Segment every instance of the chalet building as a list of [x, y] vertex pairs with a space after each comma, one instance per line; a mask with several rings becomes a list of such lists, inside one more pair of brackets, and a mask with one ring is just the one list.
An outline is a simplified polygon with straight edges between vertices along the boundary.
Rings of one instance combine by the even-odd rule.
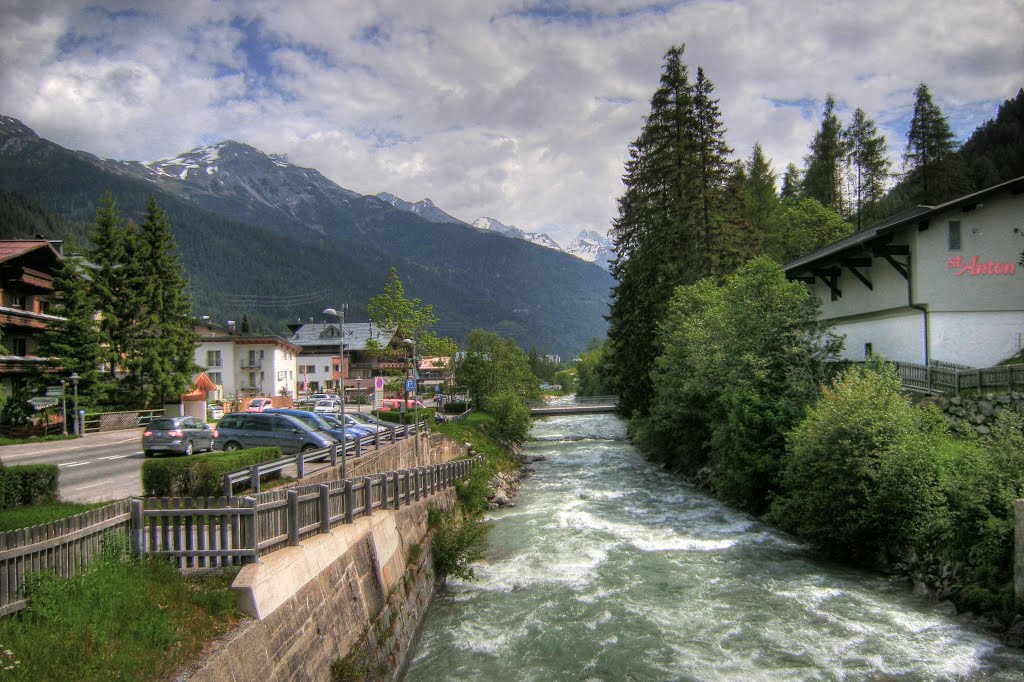
[[62, 322], [63, 318], [46, 313], [54, 291], [52, 273], [61, 258], [62, 242], [43, 239], [29, 240], [0, 240], [0, 353], [0, 391], [6, 398], [25, 386], [28, 375], [48, 359], [38, 355], [39, 335], [52, 324]]
[[877, 353], [890, 360], [928, 364], [946, 362], [975, 367], [989, 367], [1014, 355], [1024, 346], [1024, 268], [1020, 261], [1024, 247], [1024, 176], [936, 206], [919, 206], [784, 265], [788, 278], [804, 281], [822, 303], [820, 317], [832, 323], [835, 332], [846, 337], [844, 357], [855, 361]]
[[452, 384], [453, 380], [451, 357], [425, 357], [421, 358], [418, 366], [419, 390], [428, 393], [439, 393]]
[[[344, 344], [345, 350], [344, 385], [347, 396], [364, 394], [373, 391], [373, 378], [384, 370], [405, 368], [400, 340], [395, 340], [395, 330], [382, 330], [373, 323], [361, 323], [345, 322], [344, 327]], [[323, 392], [329, 390], [337, 393], [340, 383], [341, 326], [337, 323], [297, 323], [289, 325], [292, 335], [288, 341], [301, 349], [298, 360], [297, 384], [300, 393]], [[367, 352], [368, 345], [375, 345], [386, 350], [381, 356]]]
[[297, 358], [301, 348], [285, 339], [274, 335], [257, 335], [239, 332], [232, 321], [225, 328], [204, 322], [193, 327], [196, 334], [195, 364], [204, 369], [207, 378], [218, 388], [207, 397], [218, 400], [242, 401], [253, 396], [265, 396], [294, 395], [297, 378]]

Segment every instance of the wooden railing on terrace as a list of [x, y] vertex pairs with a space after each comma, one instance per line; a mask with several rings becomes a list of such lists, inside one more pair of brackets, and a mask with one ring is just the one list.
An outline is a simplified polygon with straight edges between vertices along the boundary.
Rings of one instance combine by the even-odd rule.
[[1006, 365], [979, 369], [966, 367], [945, 363], [934, 362], [928, 366], [915, 363], [901, 362], [894, 362], [900, 375], [903, 386], [910, 390], [932, 393], [946, 393], [957, 395], [964, 393], [982, 393], [1000, 390], [1024, 390], [1024, 364]]

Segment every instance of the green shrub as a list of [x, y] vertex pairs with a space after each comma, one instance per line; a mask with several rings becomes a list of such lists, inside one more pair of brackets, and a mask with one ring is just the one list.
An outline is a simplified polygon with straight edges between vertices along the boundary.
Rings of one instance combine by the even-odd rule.
[[489, 396], [486, 400], [485, 409], [496, 418], [496, 431], [499, 438], [510, 444], [519, 444], [525, 441], [529, 433], [530, 421], [530, 410], [518, 395], [510, 391], [504, 391]]
[[467, 580], [476, 577], [471, 564], [483, 558], [487, 534], [490, 528], [490, 524], [475, 519], [459, 510], [446, 511], [432, 506], [428, 512], [428, 524], [434, 531], [432, 550], [435, 572], [438, 581], [443, 584], [451, 575]]
[[11, 509], [22, 506], [55, 502], [58, 497], [58, 483], [59, 471], [57, 466], [37, 464], [8, 467], [0, 467], [0, 508]]
[[914, 407], [902, 393], [899, 378], [892, 366], [871, 365], [847, 370], [828, 387], [803, 421], [788, 435], [781, 493], [774, 499], [768, 519], [796, 533], [833, 557], [870, 563], [901, 558], [909, 547], [925, 544], [929, 533], [946, 513], [940, 487], [941, 471], [932, 451], [946, 429], [940, 415], [932, 408], [925, 410]]
[[245, 449], [232, 452], [217, 452], [199, 456], [146, 460], [143, 465], [142, 476], [143, 494], [147, 496], [164, 497], [170, 496], [195, 497], [218, 496], [222, 494], [224, 475], [250, 467], [255, 464], [273, 460], [282, 456], [278, 446]]

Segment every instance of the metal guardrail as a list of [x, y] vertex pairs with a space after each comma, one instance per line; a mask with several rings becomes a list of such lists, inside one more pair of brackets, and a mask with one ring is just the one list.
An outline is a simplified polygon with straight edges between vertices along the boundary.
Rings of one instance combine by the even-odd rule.
[[377, 510], [397, 509], [451, 487], [455, 481], [467, 477], [482, 461], [482, 456], [361, 477], [272, 491], [247, 497], [131, 499], [131, 526], [133, 551], [140, 556], [160, 556], [174, 559], [182, 571], [244, 564], [254, 561], [260, 556], [288, 546], [297, 546], [303, 539], [328, 531], [336, 525], [354, 522], [356, 517], [370, 515]]
[[[259, 494], [262, 476], [278, 473], [292, 465], [296, 466], [299, 480], [305, 478], [305, 467], [307, 463], [330, 459], [331, 467], [337, 467], [342, 450], [339, 444], [333, 444], [329, 447], [296, 454], [283, 456], [277, 459], [252, 465], [248, 468], [225, 474], [223, 481], [223, 495], [230, 498], [235, 484], [248, 482], [254, 493]], [[379, 448], [382, 441], [382, 433], [393, 445], [399, 438], [404, 439], [416, 434], [416, 424], [397, 425], [391, 429], [380, 429], [373, 434], [345, 444], [344, 451], [344, 458], [362, 456], [363, 449], [373, 447]], [[428, 423], [425, 419], [419, 423], [421, 432], [426, 432]]]

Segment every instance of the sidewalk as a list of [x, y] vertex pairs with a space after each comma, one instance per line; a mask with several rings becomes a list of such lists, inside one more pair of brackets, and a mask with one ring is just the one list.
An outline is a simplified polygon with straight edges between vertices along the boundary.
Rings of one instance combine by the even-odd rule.
[[142, 428], [86, 434], [82, 438], [0, 446], [0, 461], [7, 463], [9, 459], [16, 459], [20, 456], [55, 454], [66, 452], [80, 451], [134, 441], [141, 443]]

